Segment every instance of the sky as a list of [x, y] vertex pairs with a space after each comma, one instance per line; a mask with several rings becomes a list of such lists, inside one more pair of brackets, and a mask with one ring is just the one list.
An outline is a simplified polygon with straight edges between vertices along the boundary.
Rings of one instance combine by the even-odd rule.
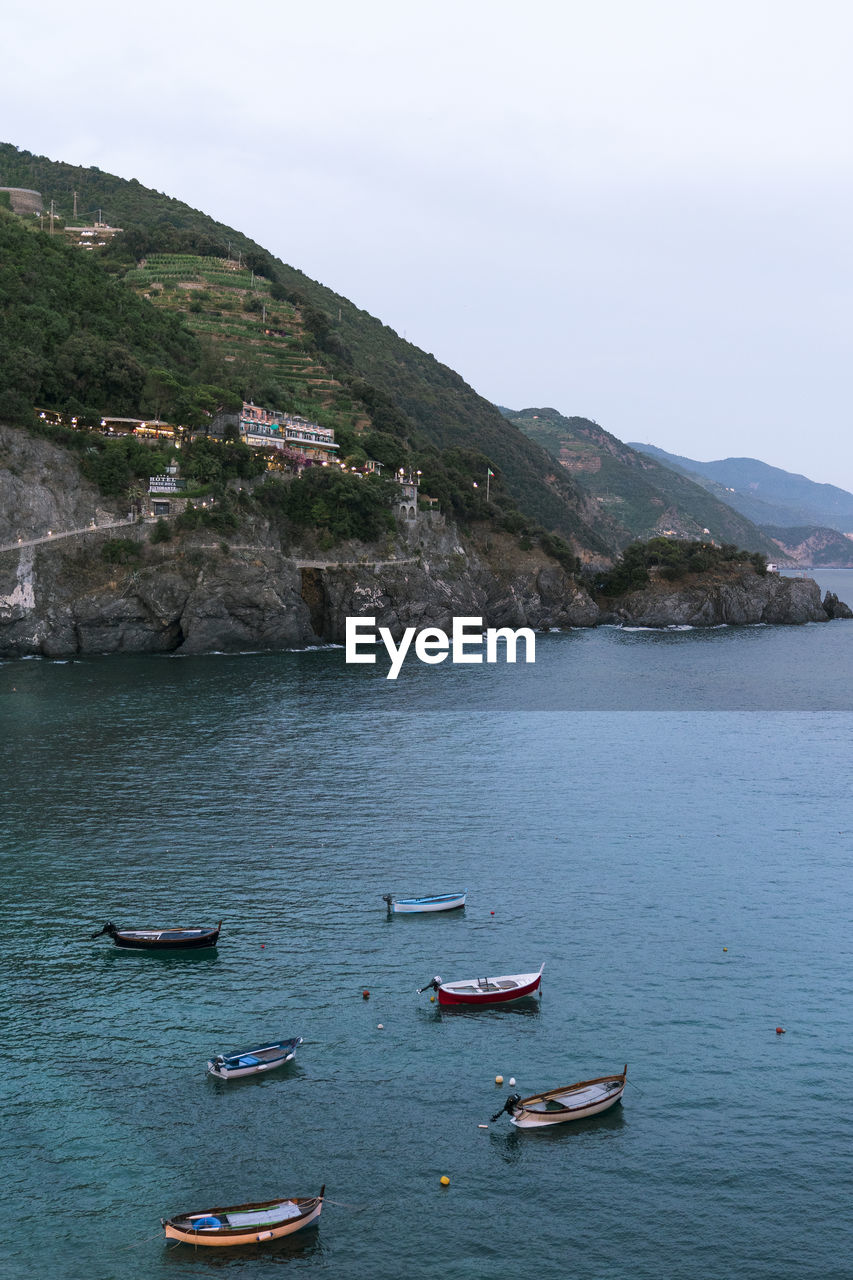
[[386, 0], [244, 0], [243, 5], [177, 0], [89, 8], [43, 0], [38, 6], [7, 6], [3, 17], [2, 140], [38, 154], [135, 178], [235, 226], [277, 255], [356, 303], [453, 368], [490, 401], [513, 408], [547, 406], [592, 418], [623, 440], [647, 442], [698, 460], [746, 455], [853, 490], [850, 371], [853, 6], [841, 0], [527, 0], [432, 0], [428, 5]]

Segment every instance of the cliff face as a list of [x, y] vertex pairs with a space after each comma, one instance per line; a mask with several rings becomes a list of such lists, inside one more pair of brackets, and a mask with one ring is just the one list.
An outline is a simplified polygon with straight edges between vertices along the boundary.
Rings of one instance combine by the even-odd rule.
[[[809, 580], [762, 577], [740, 566], [723, 578], [684, 579], [676, 585], [659, 581], [624, 598], [596, 603], [557, 563], [538, 549], [522, 551], [513, 536], [481, 528], [463, 534], [439, 517], [424, 515], [381, 545], [346, 544], [323, 553], [312, 543], [284, 544], [273, 528], [258, 517], [226, 543], [213, 534], [197, 532], [152, 545], [148, 525], [110, 524], [126, 517], [122, 505], [107, 502], [81, 478], [73, 457], [48, 442], [0, 427], [0, 657], [38, 655], [61, 657], [95, 653], [202, 652], [297, 648], [324, 642], [343, 643], [347, 616], [372, 616], [398, 639], [406, 626], [451, 628], [454, 616], [481, 617], [487, 626], [574, 627], [612, 620], [652, 626], [766, 622], [797, 623], [851, 615], [838, 600], [821, 602], [817, 585]], [[109, 558], [115, 539], [124, 539], [123, 564]]]
[[598, 608], [560, 567], [542, 555], [518, 555], [511, 539], [491, 536], [488, 547], [461, 541], [453, 529], [419, 530], [416, 543], [400, 538], [382, 560], [376, 559], [377, 548], [349, 546], [326, 558], [307, 559], [305, 548], [232, 547], [198, 538], [150, 546], [147, 527], [124, 530], [140, 546], [139, 558], [124, 566], [107, 565], [99, 555], [106, 535], [96, 534], [0, 554], [0, 656], [160, 652], [192, 653], [302, 647], [323, 641], [343, 643], [347, 615], [372, 616], [399, 637], [405, 627], [435, 625], [450, 630], [453, 616], [481, 616], [488, 625], [587, 626], [598, 620]]
[[67, 530], [87, 528], [93, 522], [104, 523], [127, 516], [127, 504], [118, 504], [103, 497], [95, 486], [82, 478], [75, 458], [65, 450], [17, 429], [0, 425], [0, 546]]
[[615, 601], [602, 601], [602, 621], [626, 622], [642, 626], [690, 625], [697, 626], [768, 623], [798, 624], [845, 616], [824, 607], [817, 584], [813, 579], [786, 578], [772, 573], [762, 576], [749, 569], [740, 567], [721, 580], [710, 575], [680, 580], [676, 584], [654, 579], [646, 588], [629, 593]]

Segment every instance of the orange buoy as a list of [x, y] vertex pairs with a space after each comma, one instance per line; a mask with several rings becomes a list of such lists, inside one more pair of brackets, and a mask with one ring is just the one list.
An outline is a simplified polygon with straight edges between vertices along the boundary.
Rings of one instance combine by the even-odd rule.
[[364, 989], [362, 993], [363, 999], [365, 1000], [369, 999], [370, 994], [369, 990], [365, 989]]
[[776, 1030], [776, 1034], [779, 1035], [785, 1034], [785, 1029], [779, 1026], [777, 1026], [775, 1030]]

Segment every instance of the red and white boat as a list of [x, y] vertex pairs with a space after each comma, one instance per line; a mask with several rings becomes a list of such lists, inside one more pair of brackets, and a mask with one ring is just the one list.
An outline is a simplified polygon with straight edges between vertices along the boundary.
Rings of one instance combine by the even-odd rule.
[[437, 993], [439, 1005], [482, 1005], [511, 1002], [534, 994], [540, 987], [544, 963], [537, 972], [470, 979], [444, 983], [438, 974], [423, 988], [419, 989], [419, 993], [432, 989]]

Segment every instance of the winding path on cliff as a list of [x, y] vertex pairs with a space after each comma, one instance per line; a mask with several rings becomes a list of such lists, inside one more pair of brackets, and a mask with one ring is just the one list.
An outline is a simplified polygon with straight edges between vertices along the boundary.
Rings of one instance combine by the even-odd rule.
[[[44, 535], [33, 539], [18, 539], [13, 542], [0, 544], [0, 552], [18, 550], [43, 544], [55, 544], [68, 538], [101, 533], [106, 530], [122, 528], [138, 525], [140, 521], [136, 519], [127, 519], [121, 521], [87, 526], [82, 528]], [[300, 569], [377, 568], [419, 563], [417, 556], [404, 558], [389, 558], [380, 560], [362, 559], [347, 561], [337, 561], [296, 559], [292, 562]], [[259, 549], [256, 545], [240, 544], [231, 544], [231, 550], [256, 554]], [[204, 544], [207, 549], [214, 549], [219, 543]]]
[[0, 552], [20, 549], [46, 543], [55, 543], [63, 539], [82, 535], [99, 533], [109, 529], [122, 528], [137, 524], [137, 519], [127, 519], [119, 521], [86, 526], [82, 528], [55, 533], [49, 531], [47, 535], [31, 539], [23, 539], [19, 538], [12, 542], [0, 544]]

